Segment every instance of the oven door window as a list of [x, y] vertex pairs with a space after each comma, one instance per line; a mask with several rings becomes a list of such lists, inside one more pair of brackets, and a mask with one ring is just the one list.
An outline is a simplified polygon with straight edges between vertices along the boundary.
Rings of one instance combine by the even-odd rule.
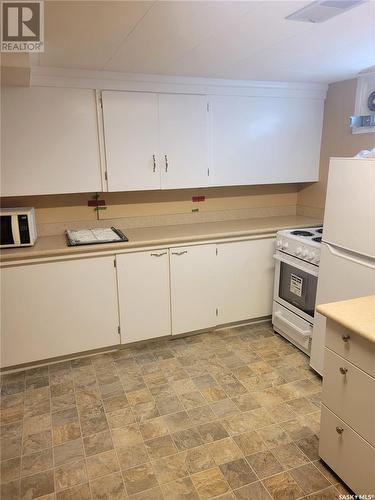
[[12, 230], [12, 225], [11, 216], [6, 215], [2, 215], [0, 218], [0, 245], [10, 245], [14, 244], [14, 240]]
[[280, 269], [279, 297], [305, 313], [313, 317], [314, 316], [315, 302], [317, 283], [317, 278], [307, 272], [300, 270], [284, 262], [280, 262]]

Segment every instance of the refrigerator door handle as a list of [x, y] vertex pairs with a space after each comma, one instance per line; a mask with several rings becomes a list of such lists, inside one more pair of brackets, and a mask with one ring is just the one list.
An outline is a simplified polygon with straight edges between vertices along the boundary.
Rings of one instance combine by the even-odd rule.
[[363, 266], [368, 267], [375, 270], [375, 260], [364, 256], [359, 256], [349, 251], [345, 251], [338, 248], [328, 243], [325, 243], [331, 254], [332, 254], [340, 258], [343, 258], [350, 261]]

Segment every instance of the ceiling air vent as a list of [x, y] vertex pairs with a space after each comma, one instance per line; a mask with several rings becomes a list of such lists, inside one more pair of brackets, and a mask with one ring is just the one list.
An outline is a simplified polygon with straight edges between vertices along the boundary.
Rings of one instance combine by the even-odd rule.
[[329, 19], [355, 7], [365, 2], [367, 0], [317, 0], [289, 15], [286, 19], [295, 21], [315, 23], [321, 23]]

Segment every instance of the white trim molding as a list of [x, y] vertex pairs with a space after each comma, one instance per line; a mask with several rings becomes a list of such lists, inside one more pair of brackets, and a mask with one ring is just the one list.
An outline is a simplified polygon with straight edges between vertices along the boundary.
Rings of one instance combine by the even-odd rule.
[[135, 74], [115, 72], [59, 68], [35, 66], [31, 68], [30, 86], [49, 86], [83, 88], [103, 90], [112, 90], [198, 94], [213, 95], [232, 95], [278, 97], [301, 97], [321, 100], [325, 100], [328, 84], [269, 81], [235, 80], [190, 77], [170, 76], [146, 74]]

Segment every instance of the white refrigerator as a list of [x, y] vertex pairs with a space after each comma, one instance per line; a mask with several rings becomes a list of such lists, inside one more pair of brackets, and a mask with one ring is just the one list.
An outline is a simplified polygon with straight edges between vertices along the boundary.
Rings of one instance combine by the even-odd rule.
[[[322, 240], [321, 257], [317, 289], [316, 305], [375, 294], [375, 159], [332, 158], [330, 162]], [[310, 366], [320, 374], [324, 375], [323, 371], [326, 319], [315, 311], [311, 350]]]

